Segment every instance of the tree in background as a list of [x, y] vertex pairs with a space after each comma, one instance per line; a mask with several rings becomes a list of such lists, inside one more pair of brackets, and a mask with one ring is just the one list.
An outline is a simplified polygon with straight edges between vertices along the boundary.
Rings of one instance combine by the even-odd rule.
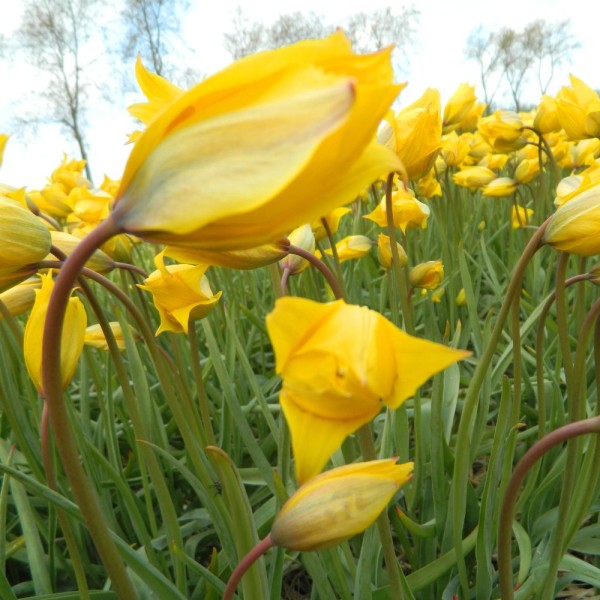
[[175, 40], [180, 36], [181, 28], [181, 17], [189, 8], [189, 0], [124, 0], [122, 12], [124, 31], [121, 38], [122, 42], [121, 48], [122, 58], [127, 64], [132, 64], [139, 53], [146, 67], [163, 77], [172, 78], [176, 75], [174, 66], [166, 60], [167, 55], [172, 52]]
[[[404, 61], [408, 62], [407, 48], [411, 36], [415, 31], [415, 25], [418, 21], [419, 13], [413, 6], [403, 7], [394, 12], [390, 7], [369, 12], [359, 12], [349, 17], [345, 23], [329, 23], [322, 17], [312, 12], [305, 13], [299, 12], [281, 14], [270, 26], [257, 21], [251, 21], [238, 5], [232, 24], [232, 30], [224, 34], [224, 46], [234, 60], [260, 50], [276, 48], [308, 38], [323, 38], [341, 26], [346, 33], [356, 51], [365, 53], [374, 51], [393, 43], [397, 52], [402, 55]], [[398, 64], [398, 68], [402, 71], [402, 64]]]
[[[88, 47], [92, 39], [96, 12], [98, 4], [97, 0], [26, 0], [21, 24], [12, 41], [27, 61], [40, 70], [40, 74], [48, 80], [45, 95], [46, 102], [34, 117], [27, 120], [39, 122], [47, 121], [59, 123], [75, 141], [78, 147], [81, 157], [87, 161], [88, 157], [85, 136], [86, 109], [89, 91], [89, 81], [86, 70], [92, 60]], [[86, 175], [91, 179], [90, 165], [86, 161]]]
[[479, 67], [481, 84], [483, 89], [485, 102], [490, 106], [497, 92], [504, 87], [511, 96], [516, 111], [521, 110], [523, 87], [533, 75], [536, 79], [541, 94], [545, 94], [553, 78], [556, 68], [568, 58], [571, 52], [579, 46], [570, 30], [570, 21], [566, 20], [558, 23], [550, 23], [540, 19], [528, 23], [520, 32], [508, 27], [493, 32], [489, 32], [480, 27], [474, 30], [469, 37], [465, 50], [466, 57], [476, 62]]

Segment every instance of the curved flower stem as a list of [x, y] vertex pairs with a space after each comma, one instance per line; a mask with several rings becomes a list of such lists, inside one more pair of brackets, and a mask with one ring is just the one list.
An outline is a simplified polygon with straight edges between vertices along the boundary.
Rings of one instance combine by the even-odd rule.
[[255, 546], [237, 565], [231, 575], [228, 582], [223, 596], [223, 600], [232, 600], [236, 588], [245, 573], [254, 563], [262, 555], [271, 548], [275, 546], [270, 534], [269, 534]]
[[329, 268], [316, 256], [300, 247], [290, 244], [288, 251], [291, 254], [297, 255], [305, 259], [321, 272], [327, 281], [337, 299], [342, 299], [346, 301], [345, 293], [340, 283]]
[[120, 262], [115, 262], [114, 264], [115, 268], [128, 271], [139, 275], [145, 279], [148, 277], [148, 273], [144, 270], [136, 265], [128, 263]]
[[[498, 535], [498, 561], [500, 592], [500, 597], [504, 600], [512, 600], [514, 596], [511, 560], [511, 539], [512, 525], [515, 515], [515, 509], [518, 492], [523, 480], [536, 461], [555, 446], [575, 437], [591, 433], [600, 433], [600, 416], [568, 424], [551, 432], [532, 446], [520, 460], [515, 469], [506, 489], [500, 515]], [[551, 582], [553, 590], [554, 584], [554, 578], [548, 578]]]
[[[403, 598], [402, 587], [403, 573], [402, 573], [396, 556], [388, 514], [386, 510], [377, 518], [376, 522], [382, 546], [382, 548], [390, 580], [390, 598], [393, 600], [400, 600]], [[360, 428], [357, 433], [358, 438], [363, 460], [368, 461], [376, 460], [377, 456], [373, 442], [372, 432], [370, 422]]]
[[86, 261], [101, 244], [120, 232], [118, 228], [110, 217], [85, 237], [65, 262], [57, 278], [48, 306], [42, 345], [42, 376], [49, 416], [52, 426], [56, 443], [66, 475], [77, 503], [116, 592], [120, 597], [133, 599], [137, 597], [103, 515], [93, 487], [88, 479], [80, 462], [79, 455], [63, 396], [60, 357], [61, 337], [66, 307], [73, 285]]
[[457, 558], [457, 565], [460, 579], [464, 594], [468, 597], [468, 580], [466, 566], [462, 552], [462, 532], [466, 509], [466, 489], [468, 478], [470, 461], [472, 427], [479, 398], [479, 394], [489, 368], [511, 306], [520, 288], [523, 275], [526, 268], [534, 254], [541, 247], [543, 234], [551, 218], [550, 216], [537, 230], [528, 243], [516, 265], [501, 307], [489, 340], [474, 372], [464, 400], [463, 409], [456, 438], [455, 461], [451, 492], [452, 516], [452, 537]]
[[287, 295], [288, 291], [287, 290], [287, 286], [289, 278], [291, 273], [290, 269], [286, 267], [283, 271], [280, 282], [281, 287], [281, 291], [283, 295]]

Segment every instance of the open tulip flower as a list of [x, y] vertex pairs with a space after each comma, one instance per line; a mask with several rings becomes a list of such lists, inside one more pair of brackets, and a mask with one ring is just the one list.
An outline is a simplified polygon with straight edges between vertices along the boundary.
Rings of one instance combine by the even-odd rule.
[[390, 59], [391, 47], [370, 55], [355, 55], [345, 35], [340, 31], [323, 40], [304, 41], [287, 47], [246, 57], [187, 91], [172, 94], [136, 141], [122, 178], [111, 218], [117, 229], [158, 243], [215, 250], [232, 250], [250, 248], [278, 240], [299, 224], [310, 222], [353, 200], [363, 189], [382, 175], [402, 168], [395, 153], [374, 141], [378, 125], [401, 88], [394, 84]]
[[347, 465], [327, 471], [309, 480], [296, 491], [283, 506], [275, 519], [271, 532], [271, 537], [276, 545], [292, 550], [303, 551], [317, 550], [331, 546], [363, 531], [373, 523], [399, 488], [411, 479], [414, 463], [396, 464], [397, 459], [384, 459]]
[[317, 474], [346, 437], [374, 418], [384, 405], [394, 410], [432, 375], [470, 354], [407, 335], [377, 312], [341, 301], [323, 304], [306, 299], [285, 297], [278, 300], [274, 309], [267, 317], [267, 328], [275, 351], [276, 369], [283, 379], [280, 402], [290, 428], [298, 481], [302, 483]]

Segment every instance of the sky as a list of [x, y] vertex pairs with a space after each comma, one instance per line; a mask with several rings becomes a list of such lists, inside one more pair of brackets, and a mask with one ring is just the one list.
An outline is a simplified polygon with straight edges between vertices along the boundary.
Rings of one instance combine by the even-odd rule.
[[[580, 48], [574, 51], [571, 60], [558, 70], [548, 91], [552, 95], [568, 82], [569, 72], [574, 74], [596, 89], [600, 88], [600, 73], [597, 44], [596, 0], [581, 0], [576, 3], [563, 0], [506, 0], [492, 2], [487, 0], [413, 0], [412, 5], [421, 13], [408, 51], [409, 60], [398, 80], [408, 82], [408, 86], [400, 95], [398, 106], [407, 105], [419, 97], [427, 87], [439, 88], [443, 104], [460, 83], [467, 82], [480, 89], [476, 64], [464, 59], [464, 48], [470, 32], [479, 25], [491, 30], [505, 26], [518, 30], [531, 21], [541, 18], [551, 23], [570, 19], [572, 31], [580, 42]], [[0, 58], [0, 133], [11, 134], [0, 170], [0, 183], [32, 188], [41, 187], [52, 170], [60, 164], [64, 151], [75, 157], [75, 148], [56, 125], [41, 125], [34, 133], [21, 131], [14, 123], [14, 116], [24, 111], [32, 95], [43, 98], [43, 91], [31, 83], [42, 81], [34, 68], [20, 61], [10, 63]], [[270, 23], [280, 14], [298, 11], [313, 11], [331, 23], [342, 23], [345, 17], [357, 12], [398, 5], [399, 0], [297, 0], [219, 0], [208, 2], [191, 0], [192, 8], [183, 25], [183, 38], [193, 50], [193, 68], [208, 75], [227, 65], [231, 60], [223, 45], [223, 33], [231, 29], [230, 22], [238, 5], [250, 19]], [[90, 148], [90, 162], [95, 183], [99, 184], [104, 174], [119, 179], [124, 168], [130, 147], [125, 145], [126, 135], [136, 128], [135, 122], [127, 115], [126, 106], [143, 98], [135, 93], [126, 95], [114, 94], [115, 101], [111, 101], [111, 90], [105, 88], [94, 93], [101, 99], [90, 112], [87, 134]], [[23, 0], [0, 0], [0, 35], [8, 36], [19, 26]], [[531, 86], [526, 99], [536, 103], [540, 94]]]

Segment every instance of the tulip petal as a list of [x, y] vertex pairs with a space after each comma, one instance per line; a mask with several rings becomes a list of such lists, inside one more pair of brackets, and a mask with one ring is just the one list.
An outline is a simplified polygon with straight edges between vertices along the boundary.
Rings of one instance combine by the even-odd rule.
[[150, 155], [135, 175], [124, 197], [117, 203], [114, 215], [116, 223], [127, 231], [173, 231], [182, 234], [224, 217], [248, 212], [266, 203], [289, 183], [310, 161], [321, 141], [344, 122], [352, 106], [354, 94], [350, 79], [335, 78], [334, 83], [326, 87], [300, 94], [291, 100], [268, 103], [190, 125], [171, 134]]
[[301, 409], [293, 396], [284, 389], [280, 395], [280, 402], [287, 422], [291, 430], [292, 444], [295, 461], [296, 474], [298, 482], [302, 483], [318, 474], [336, 449], [340, 446], [346, 437], [371, 420], [378, 414], [380, 407], [376, 404], [374, 409], [357, 418], [340, 420], [322, 418], [310, 412]]

